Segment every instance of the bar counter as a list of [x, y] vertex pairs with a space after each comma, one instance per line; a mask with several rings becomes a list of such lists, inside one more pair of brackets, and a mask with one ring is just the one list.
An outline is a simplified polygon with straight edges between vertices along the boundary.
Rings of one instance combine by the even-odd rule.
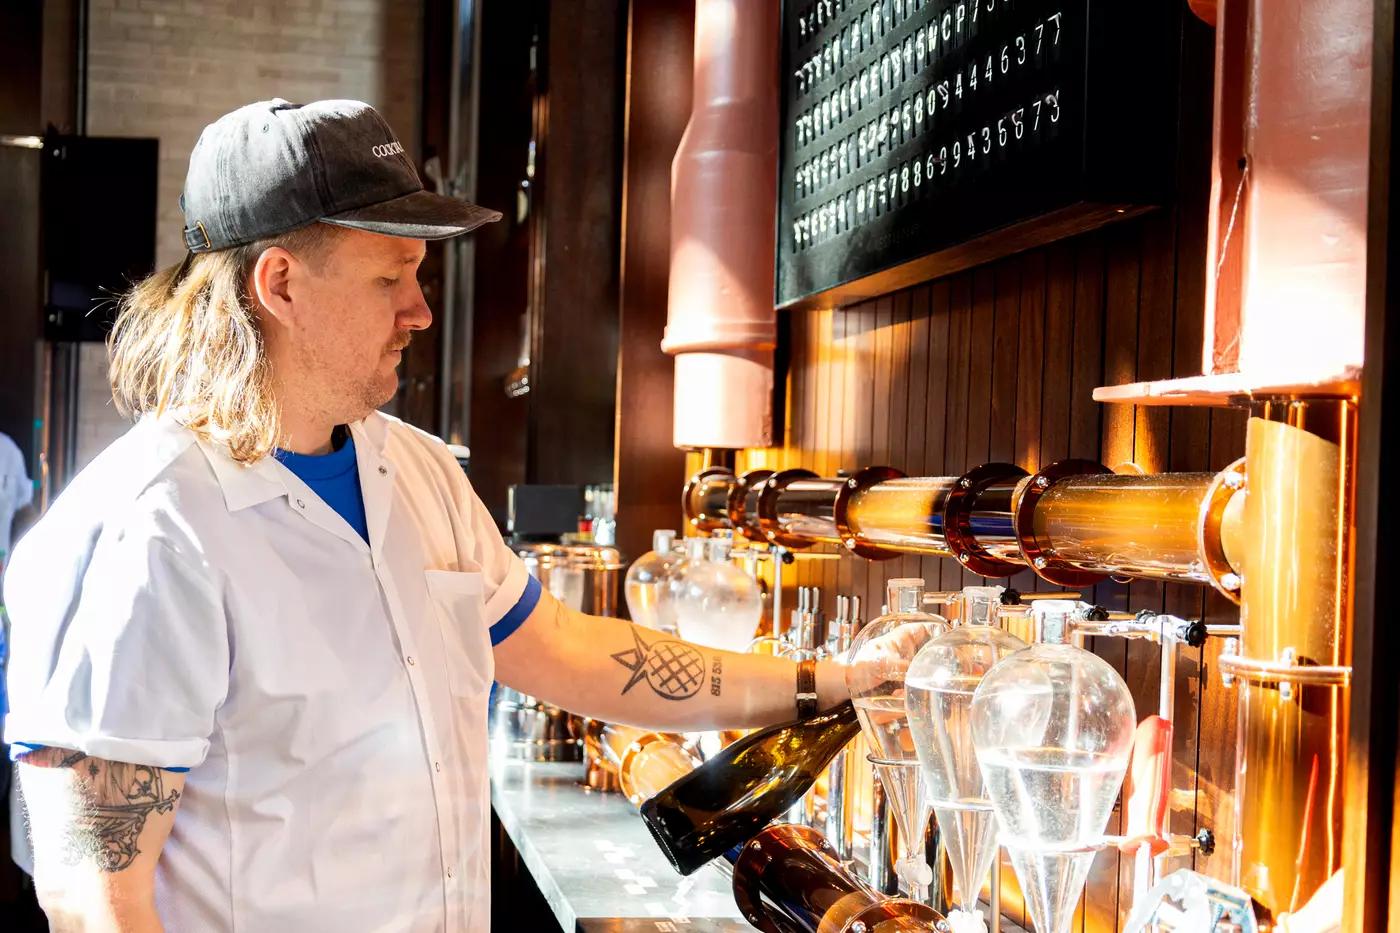
[[581, 763], [531, 763], [497, 760], [492, 769], [491, 806], [562, 930], [617, 933], [662, 933], [682, 930], [686, 933], [727, 933], [754, 929], [741, 918], [727, 877], [711, 865], [686, 878], [680, 877], [665, 859], [635, 809], [620, 795], [587, 791], [578, 783], [585, 766]]

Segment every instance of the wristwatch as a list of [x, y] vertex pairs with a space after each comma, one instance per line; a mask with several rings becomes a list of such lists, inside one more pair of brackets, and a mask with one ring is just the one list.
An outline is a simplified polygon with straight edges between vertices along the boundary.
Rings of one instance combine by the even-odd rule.
[[796, 696], [797, 718], [802, 719], [807, 719], [816, 715], [818, 711], [818, 695], [816, 691], [816, 662], [812, 660], [803, 660], [798, 662], [796, 678]]

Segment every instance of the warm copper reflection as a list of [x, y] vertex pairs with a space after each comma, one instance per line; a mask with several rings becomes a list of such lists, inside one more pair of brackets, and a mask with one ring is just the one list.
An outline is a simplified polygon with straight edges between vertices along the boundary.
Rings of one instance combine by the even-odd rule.
[[[874, 559], [906, 552], [958, 558], [974, 572], [997, 577], [1045, 560], [1056, 567], [1092, 573], [1221, 585], [1207, 570], [1202, 541], [1208, 541], [1215, 574], [1229, 576], [1242, 549], [1243, 496], [1234, 495], [1210, 510], [1212, 488], [1218, 493], [1224, 475], [1197, 473], [1144, 475], [1092, 474], [1063, 476], [1037, 488], [1029, 525], [1037, 549], [1032, 556], [1022, 551], [1018, 536], [1018, 509], [1032, 500], [1026, 498], [1029, 480], [1015, 466], [991, 464], [961, 477], [903, 477], [880, 480], [874, 467], [848, 479], [807, 476], [801, 471], [786, 471], [763, 485], [758, 520], [767, 535], [788, 546], [839, 545]], [[740, 482], [733, 474], [712, 470], [695, 475], [685, 490], [685, 511], [692, 525], [705, 531], [753, 524], [749, 496], [732, 497]], [[1006, 476], [986, 473], [1004, 468], [1015, 472]], [[956, 528], [945, 527], [957, 512]], [[842, 513], [841, 496], [848, 496]]]
[[647, 732], [637, 737], [624, 751], [619, 765], [621, 790], [633, 805], [639, 806], [677, 780], [699, 767], [701, 763], [697, 757], [674, 737], [651, 732]]
[[[1248, 490], [1244, 505], [1242, 638], [1240, 655], [1254, 661], [1279, 661], [1290, 648], [1298, 664], [1331, 666], [1349, 664], [1351, 478], [1355, 425], [1355, 404], [1342, 400], [1256, 402], [1247, 430]], [[1239, 831], [1233, 860], [1237, 881], [1273, 914], [1302, 906], [1340, 865], [1340, 841], [1343, 819], [1341, 790], [1347, 711], [1345, 688], [1334, 686], [1293, 686], [1289, 697], [1273, 682], [1260, 678], [1240, 682], [1237, 816]]]
[[956, 482], [956, 477], [922, 477], [889, 480], [853, 494], [850, 505], [850, 524], [867, 544], [910, 552], [950, 557], [943, 529], [943, 517], [947, 496]]
[[1113, 474], [1074, 476], [1060, 480], [1043, 493], [1033, 515], [1035, 537], [1055, 562], [1085, 570], [1151, 578], [1208, 582], [1197, 546], [1197, 528], [1203, 499], [1214, 473], [1182, 473], [1141, 476]]

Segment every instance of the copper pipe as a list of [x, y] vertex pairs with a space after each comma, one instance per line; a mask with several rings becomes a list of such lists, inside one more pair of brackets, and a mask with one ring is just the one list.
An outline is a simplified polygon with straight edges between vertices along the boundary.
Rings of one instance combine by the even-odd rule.
[[1248, 493], [1243, 506], [1241, 639], [1238, 656], [1222, 660], [1222, 670], [1233, 675], [1240, 691], [1236, 803], [1238, 835], [1233, 857], [1234, 880], [1260, 902], [1268, 915], [1298, 909], [1340, 868], [1343, 813], [1342, 787], [1347, 721], [1346, 675], [1349, 662], [1351, 515], [1356, 408], [1350, 399], [1268, 399], [1252, 402], [1247, 435]]
[[1199, 553], [1196, 536], [1197, 521], [1205, 492], [1215, 475], [1209, 472], [1139, 476], [1106, 474], [1068, 477], [1054, 484], [1043, 493], [1033, 515], [1034, 535], [1057, 562], [1084, 570], [1119, 575], [1209, 583]]
[[887, 481], [859, 491], [852, 495], [849, 510], [854, 529], [869, 545], [896, 551], [949, 557], [953, 554], [948, 547], [943, 528], [944, 514], [948, 495], [957, 481], [955, 477], [906, 477]]
[[705, 470], [688, 483], [684, 498], [686, 518], [702, 532], [730, 526], [748, 535], [756, 524], [770, 543], [801, 549], [820, 544], [836, 545], [874, 560], [908, 552], [957, 558], [967, 569], [984, 576], [1007, 576], [1028, 566], [1057, 585], [1087, 585], [1103, 574], [1210, 584], [1234, 598], [1239, 585], [1238, 563], [1245, 548], [1241, 464], [1221, 473], [1122, 475], [1082, 472], [1092, 466], [1077, 461], [1051, 465], [1033, 476], [1010, 464], [987, 464], [959, 477], [905, 477], [888, 468], [868, 468], [849, 478], [820, 478], [807, 471], [789, 470], [768, 477], [740, 496], [746, 482], [722, 470]]

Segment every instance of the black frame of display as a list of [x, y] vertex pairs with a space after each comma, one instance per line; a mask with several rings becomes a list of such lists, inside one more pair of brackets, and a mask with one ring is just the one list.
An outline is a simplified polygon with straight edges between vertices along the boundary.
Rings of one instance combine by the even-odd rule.
[[[782, 20], [781, 127], [775, 297], [778, 307], [831, 307], [871, 297], [1027, 249], [1168, 203], [1172, 196], [1184, 3], [1170, 0], [932, 0], [851, 0], [790, 0], [785, 0]], [[929, 186], [878, 216], [798, 248], [795, 227], [825, 204], [834, 228], [838, 194], [849, 194], [856, 179], [867, 181], [947, 149], [947, 142], [1003, 123], [1021, 99], [1041, 99], [1057, 88], [1067, 120], [1038, 148], [998, 145], [977, 165], [971, 158], [955, 183]], [[935, 52], [886, 95], [829, 126], [816, 145], [800, 143], [797, 119], [867, 66], [949, 11], [989, 5], [1000, 18], [985, 20], [973, 34]], [[966, 73], [971, 62], [993, 56], [995, 78], [948, 109], [935, 112], [924, 127], [855, 168], [803, 192], [796, 183], [796, 170], [857, 134], [877, 112], [938, 84], [928, 79]], [[874, 8], [905, 11], [889, 31], [855, 55], [847, 54], [818, 92], [801, 93], [797, 70], [822, 44], [801, 39], [799, 18], [825, 3], [843, 23]], [[999, 73], [1000, 49], [1059, 11], [1066, 45], [1058, 57], [1021, 72]]]

